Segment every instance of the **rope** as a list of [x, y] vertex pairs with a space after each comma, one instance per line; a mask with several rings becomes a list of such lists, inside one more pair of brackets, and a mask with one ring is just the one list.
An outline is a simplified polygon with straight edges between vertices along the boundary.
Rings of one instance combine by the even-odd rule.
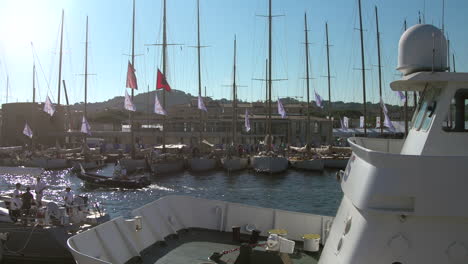
[[28, 245], [32, 237], [32, 235], [35, 229], [38, 225], [39, 224], [35, 224], [31, 230], [31, 232], [29, 234], [25, 244], [22, 248], [16, 251], [10, 250], [7, 246], [5, 242], [4, 247], [8, 253], [18, 254], [25, 249]]

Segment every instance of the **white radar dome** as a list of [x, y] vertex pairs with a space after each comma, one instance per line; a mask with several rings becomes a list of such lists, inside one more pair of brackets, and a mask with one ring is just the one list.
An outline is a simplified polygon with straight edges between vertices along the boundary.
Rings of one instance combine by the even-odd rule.
[[447, 68], [447, 41], [442, 31], [433, 25], [423, 24], [418, 24], [407, 29], [400, 39], [399, 44], [398, 66], [397, 69], [405, 75], [422, 71], [445, 71]]

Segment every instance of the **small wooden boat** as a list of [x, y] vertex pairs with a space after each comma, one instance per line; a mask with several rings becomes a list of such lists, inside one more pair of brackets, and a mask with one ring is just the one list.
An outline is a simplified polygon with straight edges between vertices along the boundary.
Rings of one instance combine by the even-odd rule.
[[85, 171], [82, 167], [81, 170], [78, 174], [78, 178], [84, 181], [88, 184], [105, 187], [113, 188], [117, 188], [136, 189], [143, 188], [149, 186], [151, 183], [148, 175], [144, 174], [139, 170], [132, 174], [126, 177], [113, 177], [101, 175], [94, 173], [90, 173]]
[[288, 168], [288, 161], [285, 157], [277, 156], [261, 155], [257, 155], [259, 156], [253, 156], [251, 159], [251, 166], [256, 172], [263, 173], [280, 173], [286, 171]]

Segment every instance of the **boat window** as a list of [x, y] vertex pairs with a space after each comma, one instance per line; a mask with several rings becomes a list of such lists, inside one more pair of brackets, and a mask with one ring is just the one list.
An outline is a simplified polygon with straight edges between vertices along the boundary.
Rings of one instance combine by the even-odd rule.
[[421, 95], [418, 111], [415, 114], [413, 121], [413, 128], [420, 130], [425, 131], [429, 130], [431, 124], [436, 110], [437, 104], [437, 98], [440, 93], [440, 89], [435, 88], [431, 88], [424, 91]]
[[449, 132], [468, 132], [466, 124], [468, 120], [467, 106], [468, 104], [468, 89], [459, 89], [455, 94], [455, 95], [451, 102], [448, 113], [443, 123], [443, 130]]

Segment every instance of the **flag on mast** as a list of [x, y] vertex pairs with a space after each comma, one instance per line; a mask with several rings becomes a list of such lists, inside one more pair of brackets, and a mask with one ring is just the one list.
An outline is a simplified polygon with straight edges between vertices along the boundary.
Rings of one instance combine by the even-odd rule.
[[80, 131], [85, 134], [90, 135], [91, 135], [91, 129], [89, 124], [84, 115], [82, 119], [81, 129]]
[[157, 77], [157, 84], [156, 89], [164, 89], [169, 92], [171, 91], [171, 88], [167, 81], [165, 76], [163, 75], [159, 69], [158, 68]]
[[155, 98], [154, 113], [162, 115], [167, 115], [167, 113], [164, 109], [160, 103], [156, 92], [155, 94]]
[[28, 137], [31, 138], [33, 137], [33, 133], [27, 122], [26, 121], [25, 126], [23, 130], [23, 134]]
[[390, 131], [394, 132], [395, 130], [395, 128], [393, 124], [388, 115], [388, 111], [382, 98], [381, 97], [380, 102], [384, 115], [384, 126], [388, 127]]
[[207, 108], [206, 108], [202, 98], [200, 94], [198, 97], [198, 109], [202, 110], [203, 111], [207, 112]]
[[403, 103], [405, 103], [407, 99], [403, 92], [401, 91], [397, 91], [397, 93], [400, 99]]
[[137, 77], [136, 79], [135, 71], [136, 71], [130, 61], [128, 63], [127, 77], [126, 82], [126, 87], [129, 88], [134, 89], [138, 89], [137, 82]]
[[277, 101], [278, 107], [278, 114], [280, 114], [282, 119], [286, 118], [286, 112], [282, 103], [281, 102], [281, 101], [279, 97]]
[[345, 116], [344, 115], [342, 122], [342, 129], [346, 131], [348, 130], [349, 126], [349, 118], [348, 118]]
[[51, 116], [53, 116], [55, 112], [55, 108], [50, 99], [48, 95], [46, 98], [46, 99], [43, 110], [45, 112]]
[[380, 128], [381, 126], [381, 120], [380, 116], [377, 116], [376, 119], [376, 128]]
[[315, 96], [315, 102], [317, 106], [318, 107], [323, 108], [323, 100], [321, 96], [314, 90]]
[[124, 108], [129, 111], [136, 111], [135, 105], [133, 103], [130, 96], [129, 95], [127, 91], [125, 91], [125, 97], [124, 104]]
[[360, 116], [360, 128], [364, 128], [364, 116]]
[[245, 112], [245, 126], [246, 132], [249, 132], [251, 129], [250, 125], [249, 114], [248, 109], [246, 109]]

